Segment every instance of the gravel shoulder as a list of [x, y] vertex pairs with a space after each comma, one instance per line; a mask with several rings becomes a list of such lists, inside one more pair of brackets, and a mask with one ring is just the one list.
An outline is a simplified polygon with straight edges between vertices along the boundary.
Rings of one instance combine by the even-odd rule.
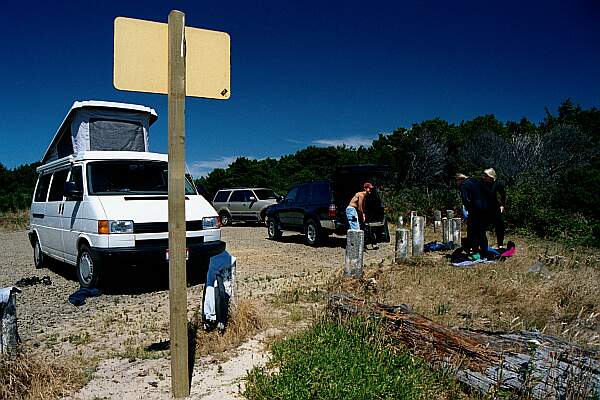
[[[88, 299], [85, 305], [76, 307], [68, 303], [68, 296], [80, 287], [72, 274], [73, 267], [54, 262], [50, 269], [36, 270], [33, 264], [32, 250], [25, 231], [0, 233], [2, 244], [0, 263], [0, 287], [11, 286], [21, 278], [50, 276], [52, 283], [22, 287], [23, 292], [17, 296], [19, 333], [23, 342], [36, 351], [65, 356], [79, 356], [97, 363], [98, 367], [90, 383], [72, 398], [78, 399], [91, 398], [170, 398], [169, 360], [166, 354], [150, 356], [140, 350], [153, 343], [169, 340], [168, 290], [164, 279], [153, 279], [156, 272], [139, 269], [112, 277], [121, 280], [120, 289], [112, 289], [98, 297]], [[192, 398], [237, 398], [245, 371], [266, 360], [265, 342], [305, 325], [322, 309], [322, 300], [312, 294], [323, 292], [328, 281], [342, 270], [344, 259], [345, 238], [333, 236], [322, 247], [314, 248], [305, 245], [301, 235], [288, 233], [279, 242], [268, 240], [265, 227], [241, 224], [223, 228], [223, 238], [230, 252], [238, 258], [237, 281], [238, 298], [255, 301], [270, 328], [223, 357], [196, 359], [192, 384]], [[393, 257], [393, 244], [383, 244], [379, 249], [366, 251], [365, 264], [379, 262]], [[188, 318], [192, 318], [200, 305], [203, 285], [199, 284], [188, 287]], [[128, 291], [128, 282], [139, 282], [142, 277], [145, 283], [140, 290]]]

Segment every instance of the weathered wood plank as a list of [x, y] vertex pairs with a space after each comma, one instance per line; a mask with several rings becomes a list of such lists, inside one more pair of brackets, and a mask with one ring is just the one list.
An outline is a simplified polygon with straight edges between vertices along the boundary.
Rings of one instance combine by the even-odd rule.
[[551, 399], [592, 398], [600, 395], [600, 355], [554, 337], [535, 332], [490, 332], [447, 328], [413, 312], [406, 306], [395, 307], [376, 303], [369, 303], [347, 294], [333, 294], [330, 299], [328, 309], [330, 315], [339, 317], [361, 315], [380, 321], [386, 335], [390, 336], [395, 344], [409, 349], [429, 362], [433, 367], [449, 371], [461, 382], [483, 393], [500, 388], [539, 399]]

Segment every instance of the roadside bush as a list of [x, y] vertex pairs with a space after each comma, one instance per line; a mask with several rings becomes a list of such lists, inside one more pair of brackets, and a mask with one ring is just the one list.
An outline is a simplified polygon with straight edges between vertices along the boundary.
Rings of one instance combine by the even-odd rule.
[[407, 353], [396, 353], [386, 348], [384, 339], [374, 324], [363, 320], [357, 320], [344, 324], [329, 322], [320, 322], [310, 329], [295, 336], [275, 343], [272, 348], [273, 358], [266, 367], [254, 369], [248, 373], [248, 382], [244, 395], [251, 400], [262, 399], [377, 399], [389, 398], [408, 399], [453, 398], [456, 391], [455, 387], [446, 379], [431, 370], [420, 360]]
[[410, 211], [416, 211], [418, 215], [433, 216], [434, 210], [456, 209], [460, 209], [459, 193], [452, 188], [442, 187], [436, 187], [432, 189], [422, 188], [407, 188], [394, 192], [385, 195], [385, 200], [386, 214], [392, 221], [396, 221], [400, 215], [410, 215]]
[[60, 398], [84, 386], [90, 378], [94, 368], [83, 368], [82, 364], [73, 359], [49, 358], [21, 351], [14, 360], [0, 357], [0, 398], [13, 400], [32, 399], [47, 399]]

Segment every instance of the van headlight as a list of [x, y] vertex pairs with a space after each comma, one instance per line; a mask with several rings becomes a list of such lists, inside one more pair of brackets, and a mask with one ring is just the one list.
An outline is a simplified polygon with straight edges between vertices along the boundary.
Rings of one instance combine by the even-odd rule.
[[218, 217], [214, 216], [216, 217], [204, 217], [202, 220], [202, 225], [203, 229], [215, 229], [219, 228], [219, 224]]
[[134, 225], [133, 221], [129, 220], [102, 220], [98, 222], [98, 233], [102, 234], [123, 233], [134, 233]]

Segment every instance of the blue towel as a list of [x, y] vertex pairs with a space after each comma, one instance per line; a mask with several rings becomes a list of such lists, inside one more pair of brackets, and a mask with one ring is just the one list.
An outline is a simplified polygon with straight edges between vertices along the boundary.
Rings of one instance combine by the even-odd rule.
[[445, 243], [437, 242], [433, 241], [435, 242], [431, 242], [424, 245], [424, 252], [438, 251], [451, 250], [453, 246], [448, 243]]
[[87, 298], [90, 297], [96, 297], [102, 294], [101, 290], [94, 288], [81, 288], [69, 296], [68, 301], [72, 304], [76, 306], [80, 306], [84, 305]]

